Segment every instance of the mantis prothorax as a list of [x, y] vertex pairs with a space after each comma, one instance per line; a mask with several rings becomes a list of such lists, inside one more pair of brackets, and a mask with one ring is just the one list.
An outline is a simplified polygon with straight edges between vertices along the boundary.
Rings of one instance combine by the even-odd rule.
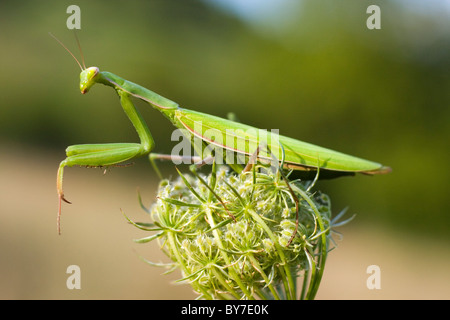
[[[360, 173], [371, 175], [389, 173], [390, 168], [377, 163], [352, 156], [280, 135], [272, 133], [268, 135], [271, 139], [261, 140], [257, 135], [253, 136], [248, 132], [256, 132], [256, 128], [233, 121], [202, 113], [182, 108], [176, 103], [152, 91], [109, 72], [101, 70], [97, 67], [84, 67], [77, 61], [82, 70], [80, 74], [80, 89], [82, 94], [86, 94], [94, 84], [99, 83], [113, 88], [118, 95], [123, 109], [135, 128], [140, 139], [140, 143], [85, 144], [69, 146], [66, 150], [67, 158], [60, 163], [57, 175], [57, 189], [59, 200], [57, 227], [60, 234], [61, 201], [69, 202], [65, 197], [63, 191], [63, 174], [65, 166], [97, 166], [101, 167], [119, 164], [134, 158], [150, 154], [155, 145], [154, 140], [143, 118], [134, 105], [131, 98], [136, 98], [146, 102], [159, 111], [177, 128], [186, 130], [194, 137], [201, 140], [201, 146], [195, 146], [192, 139], [193, 146], [197, 153], [202, 154], [202, 149], [211, 144], [217, 148], [221, 148], [249, 158], [261, 143], [265, 144], [275, 154], [281, 154], [279, 150], [283, 149], [283, 156], [282, 167], [301, 173], [315, 173], [320, 167], [320, 174], [319, 178], [323, 178]], [[242, 170], [242, 166], [232, 163], [231, 167], [238, 172]], [[199, 130], [195, 124], [202, 123]], [[170, 158], [170, 156], [161, 156], [161, 158]], [[220, 140], [217, 135], [223, 135]], [[156, 157], [151, 154], [151, 160]], [[278, 141], [275, 144], [269, 141]]]

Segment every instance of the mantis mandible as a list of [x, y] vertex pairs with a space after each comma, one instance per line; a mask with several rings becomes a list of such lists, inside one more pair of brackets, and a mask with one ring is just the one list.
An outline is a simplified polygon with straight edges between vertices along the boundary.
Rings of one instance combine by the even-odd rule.
[[[387, 173], [391, 171], [389, 167], [384, 166], [378, 163], [366, 160], [273, 133], [268, 136], [278, 143], [271, 143], [247, 132], [256, 132], [256, 128], [223, 118], [182, 108], [176, 103], [152, 91], [118, 76], [110, 72], [102, 71], [97, 67], [83, 67], [69, 50], [57, 39], [52, 35], [74, 58], [82, 70], [80, 74], [80, 90], [82, 94], [86, 94], [94, 84], [99, 83], [113, 88], [119, 96], [120, 104], [139, 135], [140, 143], [81, 144], [69, 146], [66, 150], [67, 158], [60, 163], [57, 175], [57, 190], [59, 201], [57, 224], [58, 233], [60, 233], [61, 202], [71, 203], [65, 198], [63, 190], [63, 178], [64, 168], [74, 166], [100, 167], [116, 165], [137, 157], [149, 155], [151, 160], [159, 156], [150, 153], [154, 148], [155, 142], [145, 121], [133, 103], [132, 98], [143, 100], [159, 111], [177, 128], [185, 130], [202, 142], [200, 148], [192, 143], [196, 152], [202, 155], [202, 151], [208, 144], [245, 156], [248, 160], [261, 143], [266, 144], [271, 151], [280, 154], [282, 149], [283, 159], [280, 163], [283, 167], [303, 174], [314, 173], [320, 169], [319, 178], [324, 178], [361, 173], [370, 175]], [[237, 172], [242, 171], [242, 166], [234, 163], [230, 167]], [[196, 123], [202, 123], [201, 129], [197, 128]], [[228, 139], [231, 131], [232, 137]], [[221, 134], [222, 138], [218, 139]]]

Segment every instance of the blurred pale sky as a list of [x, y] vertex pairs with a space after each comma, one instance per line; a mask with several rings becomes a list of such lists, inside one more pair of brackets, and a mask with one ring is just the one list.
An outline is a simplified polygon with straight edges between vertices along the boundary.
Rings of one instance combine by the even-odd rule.
[[247, 19], [252, 20], [264, 18], [271, 16], [277, 15], [277, 13], [285, 11], [288, 8], [292, 6], [297, 6], [302, 1], [294, 0], [226, 0], [205, 0], [205, 2], [213, 4], [235, 13], [237, 15]]
[[[240, 18], [254, 27], [255, 31], [264, 37], [275, 38], [282, 38], [285, 34], [286, 30], [291, 30], [297, 19], [302, 6], [308, 2], [308, 0], [203, 0], [204, 2], [220, 8]], [[407, 30], [413, 30], [409, 34], [412, 42], [418, 41], [416, 35], [423, 35], [424, 31], [426, 35], [420, 38], [432, 41], [448, 33], [450, 26], [450, 0], [396, 0], [392, 1], [376, 0], [378, 1], [367, 2], [367, 6], [374, 4], [379, 6], [383, 15], [383, 5], [389, 3], [389, 5], [398, 4], [407, 18], [398, 16], [398, 18]], [[411, 14], [419, 18], [424, 16], [427, 21], [431, 21], [426, 16], [433, 16], [432, 24], [427, 26], [424, 30], [423, 25], [411, 18]], [[358, 2], [358, 0], [344, 0], [344, 2]], [[322, 1], [319, 4], [326, 6], [326, 2]]]
[[[229, 11], [246, 20], [253, 22], [260, 20], [275, 20], [283, 12], [283, 18], [286, 19], [286, 13], [299, 6], [301, 6], [304, 0], [203, 0], [206, 2], [217, 6]], [[395, 0], [394, 2], [401, 4], [407, 9], [408, 9], [428, 14], [436, 14], [440, 15], [445, 14], [450, 14], [450, 0]], [[375, 1], [372, 3], [367, 2], [370, 4], [383, 5], [383, 1]]]

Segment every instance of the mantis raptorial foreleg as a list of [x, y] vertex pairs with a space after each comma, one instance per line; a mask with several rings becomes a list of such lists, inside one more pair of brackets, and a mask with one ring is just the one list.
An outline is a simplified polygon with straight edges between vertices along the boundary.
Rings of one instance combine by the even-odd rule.
[[98, 144], [86, 144], [69, 146], [66, 150], [67, 158], [61, 162], [57, 174], [57, 188], [59, 200], [58, 218], [57, 221], [58, 233], [60, 233], [61, 202], [71, 203], [64, 197], [63, 186], [63, 174], [65, 166], [94, 166], [103, 167], [118, 164], [136, 157], [147, 154], [154, 148], [154, 141], [149, 130], [142, 117], [130, 99], [129, 94], [118, 88], [116, 90], [119, 95], [121, 104], [125, 112], [133, 124], [140, 138], [141, 143], [120, 143]]

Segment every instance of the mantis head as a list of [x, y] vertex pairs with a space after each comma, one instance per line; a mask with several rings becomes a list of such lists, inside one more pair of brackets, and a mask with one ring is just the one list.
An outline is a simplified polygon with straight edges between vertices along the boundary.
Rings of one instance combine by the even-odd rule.
[[96, 81], [94, 80], [95, 76], [99, 73], [99, 68], [95, 67], [91, 67], [87, 68], [85, 66], [84, 59], [80, 44], [77, 36], [74, 33], [81, 54], [83, 65], [81, 65], [77, 58], [74, 55], [62, 42], [51, 33], [48, 34], [52, 37], [71, 55], [79, 66], [81, 70], [80, 77], [80, 88], [82, 95], [88, 92], [90, 88]]
[[94, 80], [95, 76], [99, 73], [99, 68], [97, 67], [91, 67], [84, 69], [80, 74], [80, 89], [82, 94], [84, 94], [88, 92], [91, 87], [96, 81]]

